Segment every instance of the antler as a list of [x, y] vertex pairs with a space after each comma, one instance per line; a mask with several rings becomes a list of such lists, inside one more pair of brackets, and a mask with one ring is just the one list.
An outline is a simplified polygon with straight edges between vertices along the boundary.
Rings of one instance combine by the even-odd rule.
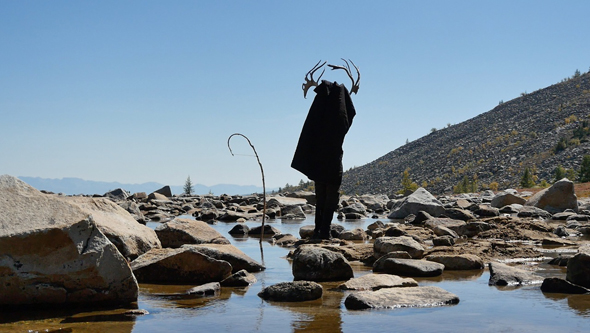
[[[321, 60], [306, 74], [305, 79], [305, 83], [301, 85], [304, 93], [304, 98], [306, 98], [306, 96], [308, 89], [314, 86], [316, 86], [319, 84], [313, 79], [313, 75], [315, 72], [326, 64], [326, 61], [320, 65]], [[320, 80], [322, 76], [325, 71], [325, 68], [318, 79], [318, 81]], [[309, 74], [309, 78], [308, 80], [308, 76]]]
[[360, 72], [357, 66], [349, 59], [350, 63], [354, 66], [358, 75], [356, 82], [355, 81], [352, 76], [350, 67], [347, 61], [343, 58], [341, 59], [346, 63], [346, 67], [328, 64], [328, 66], [332, 68], [332, 70], [338, 69], [342, 69], [345, 70], [352, 82], [352, 87], [350, 91], [351, 95], [353, 93], [357, 94], [358, 93], [360, 78]]

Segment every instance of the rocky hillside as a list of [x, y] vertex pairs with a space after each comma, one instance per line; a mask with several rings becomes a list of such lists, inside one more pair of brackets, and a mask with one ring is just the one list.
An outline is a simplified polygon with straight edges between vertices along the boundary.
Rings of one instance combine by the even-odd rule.
[[[479, 190], [498, 184], [499, 189], [517, 187], [526, 167], [532, 169], [538, 184], [543, 180], [551, 183], [555, 168], [560, 165], [567, 169], [578, 171], [584, 155], [590, 154], [590, 146], [588, 125], [590, 113], [590, 72], [576, 75], [559, 83], [503, 103], [491, 110], [467, 121], [435, 131], [417, 140], [408, 143], [370, 163], [345, 172], [341, 190], [348, 194], [392, 194], [401, 189], [401, 182], [403, 171], [409, 168], [410, 178], [420, 186], [427, 185], [427, 189], [434, 194], [449, 192], [466, 176], [471, 180], [476, 177]], [[562, 150], [555, 149], [560, 141]]]

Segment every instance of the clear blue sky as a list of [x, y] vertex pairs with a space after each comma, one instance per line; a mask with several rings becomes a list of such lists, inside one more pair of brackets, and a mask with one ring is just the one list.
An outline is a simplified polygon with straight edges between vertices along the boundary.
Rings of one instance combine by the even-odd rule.
[[[230, 134], [237, 132], [247, 135], [256, 147], [265, 170], [267, 187], [277, 187], [298, 182], [306, 177], [289, 167], [304, 119], [315, 94], [304, 100], [301, 88], [305, 74], [320, 58], [339, 65], [342, 57], [352, 59], [360, 68], [362, 75], [359, 94], [352, 97], [358, 112], [344, 145], [344, 168], [366, 164], [410, 141], [428, 134], [431, 129], [462, 122], [520, 95], [556, 83], [580, 70], [585, 73], [590, 67], [590, 1], [341, 1], [0, 1], [0, 174], [50, 178], [77, 177], [89, 180], [134, 183], [153, 181], [171, 185], [182, 185], [189, 174], [194, 183], [261, 185], [258, 163], [252, 156], [230, 156], [226, 143]], [[244, 138], [234, 137], [231, 144], [235, 153], [253, 155]], [[351, 84], [344, 71], [326, 71], [323, 79]]]

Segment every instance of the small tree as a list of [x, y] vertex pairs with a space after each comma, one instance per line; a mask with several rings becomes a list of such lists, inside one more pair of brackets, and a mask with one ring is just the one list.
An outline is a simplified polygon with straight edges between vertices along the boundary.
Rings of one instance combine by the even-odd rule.
[[556, 182], [564, 178], [566, 174], [566, 170], [560, 165], [558, 165], [554, 171], [554, 182]]
[[397, 193], [401, 194], [405, 194], [407, 192], [413, 192], [418, 189], [418, 185], [410, 179], [409, 168], [403, 172], [402, 177], [402, 182], [401, 180], [402, 189]]
[[520, 181], [520, 186], [523, 188], [531, 188], [535, 186], [535, 183], [533, 179], [533, 175], [529, 168], [528, 167], [526, 167], [523, 175]]
[[190, 176], [188, 176], [185, 182], [185, 184], [183, 188], [184, 192], [184, 194], [189, 195], [189, 196], [193, 193], [194, 189], [193, 184], [190, 178]]
[[590, 180], [590, 155], [584, 155], [581, 165], [579, 173], [579, 178], [578, 178], [580, 182], [589, 182]]

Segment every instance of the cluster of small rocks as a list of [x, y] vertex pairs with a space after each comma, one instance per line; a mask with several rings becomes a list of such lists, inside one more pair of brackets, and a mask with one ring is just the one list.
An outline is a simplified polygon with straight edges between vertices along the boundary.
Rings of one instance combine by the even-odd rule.
[[[358, 228], [347, 230], [342, 223], [332, 223], [331, 240], [311, 240], [313, 225], [300, 227], [298, 235], [283, 234], [278, 228], [269, 225], [249, 229], [242, 221], [261, 220], [265, 211], [268, 219], [303, 219], [314, 212], [313, 193], [302, 192], [268, 198], [265, 206], [262, 196], [172, 196], [165, 188], [148, 195], [137, 193], [132, 195], [120, 190], [110, 192], [101, 197], [71, 197], [41, 193], [13, 177], [0, 176], [0, 208], [5, 212], [0, 219], [0, 249], [9, 256], [1, 268], [11, 272], [0, 280], [0, 304], [76, 304], [84, 301], [129, 302], [137, 299], [137, 282], [198, 285], [177, 296], [198, 297], [218, 294], [222, 286], [249, 286], [257, 279], [251, 274], [266, 269], [235, 247], [210, 225], [220, 221], [236, 224], [230, 232], [233, 236], [260, 236], [263, 232], [266, 241], [292, 249], [288, 257], [292, 262], [293, 280], [265, 288], [258, 294], [262, 298], [275, 301], [303, 301], [321, 298], [323, 288], [318, 282], [341, 281], [339, 289], [348, 292], [344, 305], [350, 309], [413, 307], [449, 305], [459, 302], [458, 296], [437, 287], [419, 286], [413, 277], [438, 277], [446, 270], [481, 270], [489, 266], [491, 285], [509, 285], [543, 283], [542, 290], [548, 292], [587, 292], [590, 285], [588, 278], [590, 249], [577, 237], [590, 231], [588, 202], [577, 199], [571, 181], [564, 179], [534, 195], [513, 190], [435, 197], [422, 187], [403, 199], [382, 195], [344, 196], [338, 208], [338, 220], [375, 218], [365, 230]], [[537, 258], [545, 260], [547, 246], [569, 249], [574, 255], [561, 258], [553, 264], [567, 266], [567, 276], [543, 280], [529, 272], [498, 262], [523, 258]], [[63, 286], [43, 282], [65, 274], [76, 281], [76, 290], [69, 287], [72, 281], [65, 281]], [[369, 265], [374, 272], [354, 279], [353, 265]], [[56, 263], [31, 280], [31, 272], [44, 262]], [[141, 223], [158, 220], [161, 224], [154, 230]], [[55, 251], [39, 252], [39, 244], [49, 244]], [[107, 287], [109, 298], [102, 292]]]

